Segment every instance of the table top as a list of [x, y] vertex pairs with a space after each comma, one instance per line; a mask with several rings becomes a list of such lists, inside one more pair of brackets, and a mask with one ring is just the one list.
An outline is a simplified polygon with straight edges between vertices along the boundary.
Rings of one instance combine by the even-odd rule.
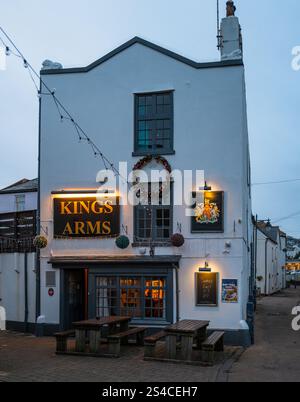
[[179, 333], [177, 334], [184, 333], [193, 333], [201, 329], [208, 327], [210, 322], [209, 321], [189, 320], [183, 320], [171, 325], [170, 325], [165, 328], [165, 332], [174, 333]]
[[108, 317], [103, 317], [99, 319], [90, 319], [72, 323], [75, 328], [99, 328], [105, 325], [116, 324], [124, 322], [127, 322], [131, 320], [131, 317], [127, 316], [121, 316], [123, 317], [115, 316], [110, 316]]

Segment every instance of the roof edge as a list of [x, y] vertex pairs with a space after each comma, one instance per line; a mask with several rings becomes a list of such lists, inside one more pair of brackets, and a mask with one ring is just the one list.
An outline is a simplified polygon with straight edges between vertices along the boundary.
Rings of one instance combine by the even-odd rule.
[[107, 61], [135, 44], [140, 44], [165, 55], [189, 66], [197, 69], [206, 68], [230, 67], [235, 66], [244, 66], [242, 59], [229, 60], [210, 62], [196, 62], [179, 54], [162, 47], [139, 37], [135, 37], [128, 41], [123, 44], [99, 59], [89, 65], [85, 67], [66, 68], [58, 69], [41, 70], [40, 73], [42, 75], [50, 75], [80, 73], [85, 73], [90, 71], [96, 67]]

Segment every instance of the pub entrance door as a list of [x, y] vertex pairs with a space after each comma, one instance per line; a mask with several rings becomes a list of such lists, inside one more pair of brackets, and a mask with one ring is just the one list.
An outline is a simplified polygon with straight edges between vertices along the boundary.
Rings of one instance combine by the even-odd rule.
[[86, 298], [86, 275], [85, 270], [65, 270], [64, 281], [64, 329], [72, 329], [72, 322], [80, 321], [86, 318], [87, 305]]

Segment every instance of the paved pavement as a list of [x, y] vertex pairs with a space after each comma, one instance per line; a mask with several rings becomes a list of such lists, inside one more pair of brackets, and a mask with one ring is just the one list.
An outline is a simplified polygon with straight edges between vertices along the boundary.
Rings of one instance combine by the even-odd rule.
[[143, 348], [131, 346], [124, 348], [121, 358], [117, 359], [84, 357], [64, 356], [58, 356], [54, 355], [55, 343], [52, 338], [37, 338], [16, 333], [0, 332], [0, 382], [79, 382], [129, 382], [133, 381], [144, 382], [214, 382], [218, 379], [222, 372], [223, 363], [212, 367], [205, 367], [143, 361]]
[[245, 352], [240, 359], [231, 369], [229, 375], [229, 381], [244, 382], [300, 382], [300, 331], [296, 332], [292, 330], [291, 323], [294, 316], [290, 315], [294, 306], [300, 305], [300, 288], [296, 289], [289, 289], [279, 294], [262, 299], [259, 303], [256, 321], [256, 344]]
[[133, 381], [160, 382], [192, 382], [259, 381], [300, 381], [300, 332], [296, 332], [291, 329], [292, 308], [300, 303], [300, 290], [289, 289], [281, 294], [262, 299], [259, 303], [256, 324], [256, 345], [250, 348], [242, 355], [240, 350], [235, 350], [240, 358], [236, 363], [233, 358], [229, 358], [221, 364], [208, 368], [197, 366], [180, 365], [143, 361], [143, 348], [127, 347], [120, 359], [92, 358], [65, 356], [58, 356], [54, 355], [55, 345], [53, 338], [37, 338], [16, 333], [0, 332], [0, 382], [93, 382], [129, 382]]

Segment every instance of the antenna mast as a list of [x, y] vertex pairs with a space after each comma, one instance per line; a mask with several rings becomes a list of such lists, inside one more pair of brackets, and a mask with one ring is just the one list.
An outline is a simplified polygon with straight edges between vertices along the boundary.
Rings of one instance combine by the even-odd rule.
[[219, 51], [222, 46], [222, 39], [220, 27], [220, 13], [219, 4], [219, 0], [217, 0], [217, 47]]

